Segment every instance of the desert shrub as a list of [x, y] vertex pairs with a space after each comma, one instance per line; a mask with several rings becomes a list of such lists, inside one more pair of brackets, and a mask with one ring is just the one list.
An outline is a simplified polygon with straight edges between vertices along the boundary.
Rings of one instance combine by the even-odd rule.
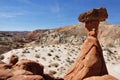
[[115, 47], [115, 45], [111, 43], [110, 43], [106, 46], [109, 47]]
[[44, 57], [41, 58], [46, 61], [46, 58]]
[[52, 45], [52, 47], [55, 47], [55, 45]]
[[66, 49], [65, 47], [64, 49]]
[[44, 48], [44, 46], [41, 46], [41, 48]]
[[57, 73], [56, 71], [52, 70], [50, 70], [49, 73], [49, 75], [53, 75]]
[[57, 55], [54, 57], [59, 58], [59, 56]]
[[58, 51], [61, 51], [59, 48]]
[[52, 50], [50, 50], [50, 52], [55, 52]]
[[36, 59], [37, 58], [40, 58], [40, 55], [39, 54], [35, 54]]
[[0, 60], [3, 60], [4, 59], [4, 55], [0, 55]]
[[34, 51], [37, 52], [37, 50]]
[[50, 65], [53, 65], [51, 66], [57, 67], [60, 65], [58, 63], [54, 63]]
[[52, 54], [50, 53], [48, 53], [48, 56], [52, 56]]
[[22, 53], [29, 53], [31, 52], [27, 49], [23, 49]]

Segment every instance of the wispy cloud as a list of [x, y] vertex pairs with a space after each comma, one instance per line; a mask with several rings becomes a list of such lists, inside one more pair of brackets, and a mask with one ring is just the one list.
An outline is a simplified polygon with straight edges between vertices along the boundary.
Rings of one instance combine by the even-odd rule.
[[31, 0], [12, 0], [15, 1], [27, 4], [31, 4], [32, 3]]
[[51, 11], [55, 13], [58, 13], [60, 10], [60, 5], [57, 3], [53, 4], [51, 7]]
[[0, 18], [11, 18], [19, 16], [25, 15], [25, 12], [0, 12]]
[[16, 7], [10, 6], [1, 6], [0, 9], [0, 18], [11, 18], [19, 16], [25, 15], [29, 12], [26, 10], [24, 10], [20, 8], [15, 6]]
[[36, 0], [12, 0], [15, 1], [18, 3], [25, 4], [23, 5], [30, 6], [37, 6], [39, 5], [34, 3], [38, 0], [34, 1]]

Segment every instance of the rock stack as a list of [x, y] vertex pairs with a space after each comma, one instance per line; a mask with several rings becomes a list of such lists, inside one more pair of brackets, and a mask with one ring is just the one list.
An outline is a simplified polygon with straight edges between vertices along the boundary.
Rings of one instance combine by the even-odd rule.
[[[80, 22], [84, 22], [85, 24], [85, 28], [87, 35], [87, 37], [84, 43], [80, 53], [76, 59], [73, 65], [65, 76], [64, 79], [65, 80], [81, 80], [85, 79], [83, 80], [108, 80], [108, 77], [109, 76], [109, 79], [113, 80], [117, 80], [118, 79], [112, 78], [112, 77], [106, 74], [108, 74], [108, 73], [105, 63], [103, 56], [102, 50], [98, 40], [97, 37], [98, 32], [98, 28], [100, 21], [106, 21], [104, 20], [108, 17], [107, 10], [104, 8], [100, 8], [98, 9], [94, 9], [84, 13], [79, 16], [78, 18]], [[98, 76], [103, 76], [103, 75], [107, 75], [107, 76], [105, 76], [107, 78], [102, 78], [100, 77], [100, 79], [99, 78], [99, 77], [96, 78], [97, 77], [86, 79], [86, 78], [94, 76]]]

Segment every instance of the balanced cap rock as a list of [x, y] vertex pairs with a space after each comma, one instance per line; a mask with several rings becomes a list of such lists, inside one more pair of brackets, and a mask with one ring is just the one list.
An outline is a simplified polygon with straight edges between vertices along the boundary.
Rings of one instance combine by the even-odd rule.
[[108, 16], [106, 8], [100, 8], [98, 9], [93, 9], [82, 14], [80, 14], [80, 17], [79, 15], [78, 19], [80, 22], [85, 22], [93, 20], [105, 21], [106, 18], [108, 18]]
[[94, 9], [89, 11], [82, 14], [78, 17], [79, 21], [84, 22], [85, 22], [85, 30], [87, 34], [87, 37], [84, 43], [83, 44], [82, 48], [80, 53], [76, 59], [73, 65], [65, 76], [64, 79], [65, 80], [82, 80], [89, 77], [94, 76], [100, 76], [108, 74], [108, 73], [105, 63], [103, 56], [102, 50], [99, 42], [97, 38], [98, 30], [98, 28], [100, 21], [104, 21], [108, 16], [107, 11], [105, 8], [101, 8], [97, 9]]

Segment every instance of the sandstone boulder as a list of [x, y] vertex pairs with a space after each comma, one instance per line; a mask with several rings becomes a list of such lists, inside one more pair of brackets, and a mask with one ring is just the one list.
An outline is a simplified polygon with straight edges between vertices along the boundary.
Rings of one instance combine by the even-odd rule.
[[18, 70], [12, 69], [12, 74], [15, 75], [33, 75], [33, 73], [29, 71], [23, 70], [22, 69]]
[[43, 74], [44, 79], [47, 80], [54, 80], [54, 77], [47, 74]]
[[44, 78], [42, 76], [38, 75], [17, 75], [15, 76], [14, 76], [10, 78], [6, 79], [9, 80], [44, 80]]
[[0, 64], [0, 69], [9, 69], [13, 66], [12, 65], [8, 64], [5, 64], [5, 63], [1, 61]]
[[18, 61], [13, 67], [13, 69], [18, 70], [24, 70], [29, 71], [36, 75], [43, 75], [43, 71], [44, 67], [43, 65], [38, 63], [34, 61], [28, 60], [23, 59], [23, 60]]
[[14, 75], [12, 74], [10, 69], [0, 69], [0, 80], [6, 80], [6, 79], [11, 77], [12, 76]]
[[103, 76], [95, 76], [83, 79], [84, 80], [119, 80], [114, 77], [110, 75], [105, 75]]

